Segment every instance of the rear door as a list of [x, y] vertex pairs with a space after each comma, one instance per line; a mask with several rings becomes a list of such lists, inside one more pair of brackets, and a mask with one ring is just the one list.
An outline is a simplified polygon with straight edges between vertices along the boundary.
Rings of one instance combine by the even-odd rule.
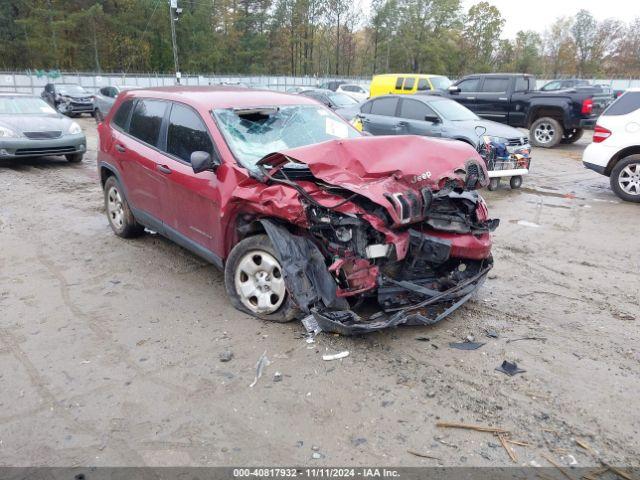
[[477, 110], [477, 98], [480, 88], [481, 79], [478, 77], [471, 77], [461, 80], [456, 86], [460, 89], [459, 93], [451, 95], [451, 98], [455, 100], [474, 112]]
[[165, 203], [167, 185], [164, 171], [164, 157], [159, 149], [161, 127], [164, 121], [169, 102], [147, 98], [137, 100], [134, 106], [127, 130], [116, 131], [113, 148], [113, 154], [117, 161], [130, 203], [137, 211], [137, 216], [150, 216], [153, 221], [162, 223], [166, 214]]
[[484, 118], [507, 124], [509, 108], [509, 96], [511, 77], [488, 76], [483, 79], [480, 89], [476, 96], [476, 108], [475, 113]]
[[[398, 97], [392, 96], [387, 97], [381, 97], [370, 101], [370, 109], [368, 113], [361, 113], [363, 125], [363, 130], [374, 135], [394, 135], [398, 133], [398, 129], [397, 124], [399, 120], [397, 117]], [[363, 111], [368, 110], [368, 105]]]
[[399, 120], [398, 125], [399, 129], [398, 134], [406, 134], [436, 137], [441, 136], [442, 124], [440, 121], [434, 121], [439, 116], [430, 107], [421, 101], [405, 98], [400, 100]]
[[190, 161], [191, 154], [196, 151], [204, 151], [215, 157], [214, 146], [208, 130], [203, 120], [195, 110], [184, 104], [173, 102], [167, 124], [166, 141], [163, 147], [166, 159], [165, 163], [170, 172], [165, 175], [168, 183], [167, 200], [170, 205], [168, 226], [194, 243], [211, 251], [216, 252], [221, 241], [220, 230], [220, 203], [219, 180], [214, 172], [208, 171], [195, 174], [192, 169]]

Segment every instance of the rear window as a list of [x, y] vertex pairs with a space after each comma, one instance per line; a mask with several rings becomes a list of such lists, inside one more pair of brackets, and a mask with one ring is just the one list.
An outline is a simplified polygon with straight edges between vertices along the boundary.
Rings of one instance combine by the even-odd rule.
[[371, 110], [371, 114], [377, 115], [388, 116], [395, 116], [396, 107], [397, 105], [398, 99], [393, 97], [388, 97], [375, 100], [372, 105]]
[[494, 78], [486, 77], [482, 86], [482, 92], [501, 93], [506, 92], [509, 85], [509, 78]]
[[146, 143], [153, 146], [157, 146], [160, 129], [166, 108], [166, 103], [161, 101], [147, 99], [138, 101], [134, 109], [130, 122], [129, 133], [133, 136]]
[[615, 116], [628, 114], [640, 108], [640, 92], [627, 92], [621, 96], [616, 100], [603, 112], [602, 116]]
[[125, 130], [127, 126], [127, 122], [133, 105], [133, 100], [127, 100], [121, 104], [119, 108], [115, 114], [113, 118], [112, 123], [124, 130]]

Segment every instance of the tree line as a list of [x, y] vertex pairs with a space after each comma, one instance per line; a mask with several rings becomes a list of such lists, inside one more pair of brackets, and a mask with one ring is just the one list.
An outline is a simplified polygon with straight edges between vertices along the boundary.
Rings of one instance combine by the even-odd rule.
[[[181, 70], [185, 72], [223, 74], [271, 74], [337, 76], [354, 76], [388, 72], [440, 73], [455, 77], [468, 73], [496, 71], [533, 73], [544, 76], [609, 76], [640, 77], [640, 17], [624, 22], [613, 19], [597, 20], [585, 9], [570, 18], [557, 18], [542, 34], [532, 30], [518, 32], [514, 39], [501, 39], [505, 21], [499, 10], [488, 2], [478, 2], [464, 12], [460, 0], [372, 0], [367, 15], [354, 0], [178, 0], [182, 11], [176, 26]], [[0, 5], [0, 68], [7, 70], [40, 69], [117, 72], [173, 72], [168, 0], [1, 0]]]

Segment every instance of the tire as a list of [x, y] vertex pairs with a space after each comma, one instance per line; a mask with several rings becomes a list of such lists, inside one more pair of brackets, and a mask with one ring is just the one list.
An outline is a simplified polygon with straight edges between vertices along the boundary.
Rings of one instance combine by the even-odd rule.
[[555, 147], [561, 141], [564, 130], [558, 121], [550, 117], [541, 117], [533, 122], [530, 128], [530, 138], [531, 144], [537, 147], [548, 148]]
[[561, 140], [561, 144], [572, 144], [578, 141], [582, 137], [584, 133], [584, 129], [579, 129], [575, 129], [565, 130], [564, 134]]
[[632, 155], [618, 161], [613, 168], [611, 172], [610, 179], [611, 188], [617, 196], [626, 201], [640, 203], [640, 155]]
[[[267, 235], [262, 234], [245, 238], [234, 247], [226, 260], [225, 269], [225, 286], [232, 305], [239, 310], [264, 320], [285, 323], [296, 319], [299, 311], [286, 289], [279, 258]], [[247, 293], [241, 291], [243, 284]]]
[[510, 178], [510, 185], [511, 189], [517, 189], [521, 187], [523, 180], [522, 176], [514, 176]]
[[81, 153], [77, 153], [75, 154], [71, 154], [65, 155], [66, 160], [70, 163], [79, 163], [81, 162], [83, 158], [83, 154]]
[[488, 187], [487, 187], [489, 191], [494, 191], [498, 189], [500, 184], [500, 178], [496, 177], [492, 178], [491, 178], [489, 183]]
[[109, 176], [106, 181], [103, 188], [104, 194], [105, 209], [108, 219], [110, 225], [115, 234], [123, 238], [132, 238], [141, 235], [145, 228], [136, 221], [124, 195], [122, 187], [115, 176]]
[[96, 109], [93, 114], [94, 120], [95, 118], [96, 123], [100, 123], [104, 121], [104, 116], [101, 111], [102, 110]]

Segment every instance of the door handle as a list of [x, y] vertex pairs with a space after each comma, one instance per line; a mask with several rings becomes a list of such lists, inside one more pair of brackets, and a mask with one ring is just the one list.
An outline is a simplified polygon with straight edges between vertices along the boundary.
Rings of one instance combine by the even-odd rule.
[[124, 153], [126, 150], [126, 148], [125, 147], [121, 145], [116, 143], [115, 146], [115, 147], [118, 152]]
[[467, 100], [474, 100], [477, 98], [475, 97], [466, 97]]
[[165, 174], [171, 174], [172, 172], [172, 170], [168, 167], [165, 165], [156, 165], [156, 169], [161, 172]]

